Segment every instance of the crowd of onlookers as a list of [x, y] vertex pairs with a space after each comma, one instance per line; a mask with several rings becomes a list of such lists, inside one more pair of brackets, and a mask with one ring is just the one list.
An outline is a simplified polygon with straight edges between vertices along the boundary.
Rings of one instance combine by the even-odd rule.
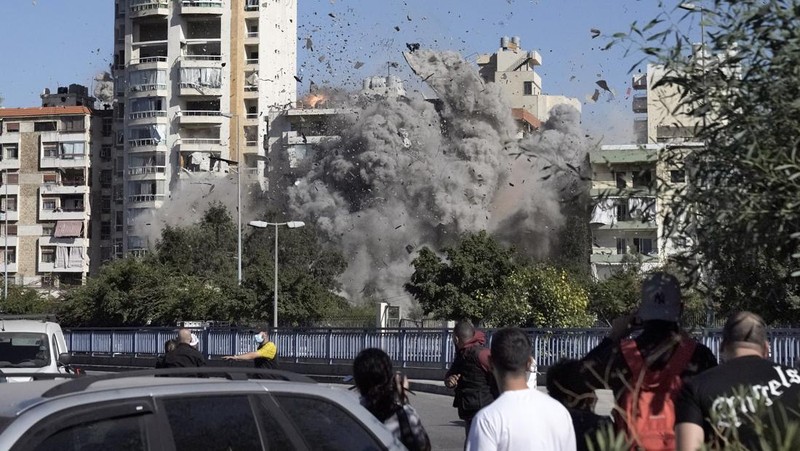
[[[713, 352], [679, 327], [683, 306], [679, 282], [667, 273], [653, 273], [643, 281], [641, 302], [635, 314], [614, 320], [609, 336], [580, 360], [562, 360], [547, 370], [547, 394], [531, 387], [532, 348], [529, 336], [518, 327], [496, 330], [487, 349], [485, 335], [466, 320], [457, 324], [452, 332], [457, 354], [443, 382], [455, 391], [453, 404], [465, 426], [466, 450], [566, 450], [609, 449], [655, 450], [742, 449], [800, 449], [800, 371], [769, 361], [770, 352], [766, 324], [759, 315], [749, 312], [733, 313], [724, 325], [718, 361]], [[403, 385], [392, 372], [388, 356], [378, 349], [364, 350], [355, 363], [356, 383], [368, 409], [391, 428], [409, 449], [429, 449], [427, 438], [411, 441], [397, 425], [400, 410], [419, 438], [426, 432], [404, 395]], [[359, 382], [359, 361], [380, 353], [383, 378], [370, 378], [371, 383]], [[615, 398], [611, 415], [595, 414], [598, 389], [610, 390]], [[382, 389], [372, 389], [377, 379]], [[389, 398], [396, 407], [387, 408]]]
[[[739, 449], [800, 449], [800, 371], [771, 362], [766, 324], [760, 316], [747, 311], [731, 315], [723, 328], [719, 365], [713, 352], [679, 327], [683, 306], [679, 282], [667, 273], [653, 273], [643, 281], [640, 306], [635, 313], [615, 320], [607, 337], [580, 360], [561, 360], [547, 370], [546, 393], [535, 388], [536, 369], [529, 335], [518, 327], [495, 330], [488, 348], [486, 335], [467, 321], [457, 323], [452, 334], [457, 353], [444, 379], [445, 386], [454, 390], [453, 406], [464, 423], [466, 450], [598, 450], [601, 443], [613, 444], [612, 449], [695, 451], [706, 446], [712, 449], [732, 447]], [[409, 384], [405, 376], [394, 371], [390, 357], [382, 349], [372, 348], [361, 351], [353, 362], [353, 378], [363, 406], [378, 419], [410, 450], [430, 450], [431, 444], [422, 422], [407, 398]], [[196, 348], [198, 339], [187, 329], [180, 329], [177, 339], [168, 341], [157, 368], [205, 366], [205, 360]], [[276, 368], [278, 351], [265, 330], [253, 335], [258, 350], [224, 358], [228, 360], [252, 360], [257, 368]], [[597, 390], [610, 390], [615, 400], [611, 415], [596, 414]]]

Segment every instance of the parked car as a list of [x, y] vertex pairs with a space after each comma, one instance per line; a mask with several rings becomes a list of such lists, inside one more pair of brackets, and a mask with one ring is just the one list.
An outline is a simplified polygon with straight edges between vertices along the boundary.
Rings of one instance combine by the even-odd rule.
[[[348, 450], [400, 450], [405, 449], [379, 421], [360, 405], [355, 395], [346, 389], [317, 384], [305, 377], [281, 371], [207, 367], [141, 371], [102, 376], [83, 376], [65, 380], [34, 381], [23, 384], [0, 384], [0, 449], [16, 451], [27, 450], [187, 450]], [[246, 374], [280, 379], [247, 379]], [[178, 377], [153, 377], [155, 375], [184, 376]], [[227, 378], [216, 377], [222, 372]]]
[[28, 319], [9, 319], [0, 315], [0, 369], [9, 382], [30, 381], [31, 377], [14, 377], [14, 374], [25, 373], [68, 373], [73, 371], [69, 365], [70, 357], [64, 335], [59, 324], [43, 318], [38, 320]]

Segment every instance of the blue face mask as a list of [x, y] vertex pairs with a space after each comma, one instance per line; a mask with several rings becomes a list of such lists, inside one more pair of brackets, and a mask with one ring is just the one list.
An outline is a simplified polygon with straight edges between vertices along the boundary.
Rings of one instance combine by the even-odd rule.
[[261, 334], [257, 334], [253, 336], [256, 343], [260, 344], [264, 342], [264, 339], [262, 335]]

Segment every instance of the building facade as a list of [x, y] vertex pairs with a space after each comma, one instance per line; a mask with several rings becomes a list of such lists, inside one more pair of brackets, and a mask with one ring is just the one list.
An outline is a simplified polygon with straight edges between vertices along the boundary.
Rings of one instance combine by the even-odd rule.
[[[92, 111], [84, 105], [48, 107], [0, 109], [0, 208], [3, 212], [0, 219], [0, 246], [5, 256], [3, 276], [8, 275], [9, 282], [42, 289], [55, 289], [67, 285], [79, 285], [85, 280], [90, 268], [89, 236], [91, 215], [89, 179], [93, 141]], [[45, 103], [47, 93], [42, 97]]]
[[574, 107], [577, 111], [581, 112], [581, 104], [578, 99], [557, 95], [549, 95], [543, 94], [542, 80], [539, 74], [535, 72], [535, 67], [542, 65], [542, 57], [537, 51], [526, 51], [521, 48], [520, 37], [503, 37], [500, 41], [501, 45], [496, 53], [480, 55], [477, 60], [480, 76], [485, 82], [493, 82], [498, 85], [511, 105], [513, 113], [516, 119], [535, 128], [548, 119], [551, 109], [557, 105], [564, 104]]
[[220, 176], [236, 171], [258, 181], [265, 189], [270, 149], [268, 135], [283, 125], [271, 123], [269, 112], [290, 107], [296, 100], [296, 28], [297, 2], [293, 0], [256, 1], [252, 0], [116, 0], [114, 73], [116, 96], [116, 156], [122, 169], [122, 182], [113, 186], [115, 203], [113, 234], [117, 254], [143, 252], [148, 246], [141, 228], [146, 226], [148, 217], [179, 189], [181, 183], [190, 183], [199, 177]]

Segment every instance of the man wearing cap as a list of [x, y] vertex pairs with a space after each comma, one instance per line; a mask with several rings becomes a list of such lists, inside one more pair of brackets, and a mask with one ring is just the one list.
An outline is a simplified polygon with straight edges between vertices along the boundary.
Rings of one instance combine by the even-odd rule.
[[198, 338], [187, 329], [180, 329], [178, 333], [178, 343], [174, 350], [166, 354], [164, 361], [164, 368], [189, 367], [199, 367], [206, 366], [206, 362], [202, 354], [195, 348], [199, 343]]
[[[794, 423], [800, 422], [800, 372], [796, 369], [768, 361], [769, 351], [766, 325], [761, 317], [751, 312], [739, 312], [730, 316], [725, 324], [720, 348], [722, 364], [687, 381], [676, 405], [676, 429], [678, 450], [697, 450], [706, 442], [712, 444], [713, 449], [725, 446], [724, 439], [732, 437], [734, 432], [745, 449], [762, 449], [758, 433], [754, 430], [752, 418], [761, 417], [767, 430], [774, 432], [783, 439], [788, 428], [785, 419]], [[789, 449], [798, 449], [800, 439], [796, 436]], [[774, 416], [769, 420], [770, 409]]]
[[[673, 276], [662, 271], [647, 275], [642, 284], [642, 299], [638, 311], [634, 314], [614, 320], [610, 335], [606, 338], [583, 359], [587, 380], [594, 389], [612, 389], [617, 402], [631, 386], [631, 371], [623, 354], [622, 346], [635, 347], [648, 369], [660, 370], [666, 367], [678, 349], [685, 346], [693, 347], [689, 361], [680, 374], [682, 378], [696, 375], [716, 365], [716, 359], [711, 350], [691, 338], [680, 329], [679, 322], [683, 309], [679, 281]], [[640, 332], [633, 339], [625, 340], [635, 332]]]

